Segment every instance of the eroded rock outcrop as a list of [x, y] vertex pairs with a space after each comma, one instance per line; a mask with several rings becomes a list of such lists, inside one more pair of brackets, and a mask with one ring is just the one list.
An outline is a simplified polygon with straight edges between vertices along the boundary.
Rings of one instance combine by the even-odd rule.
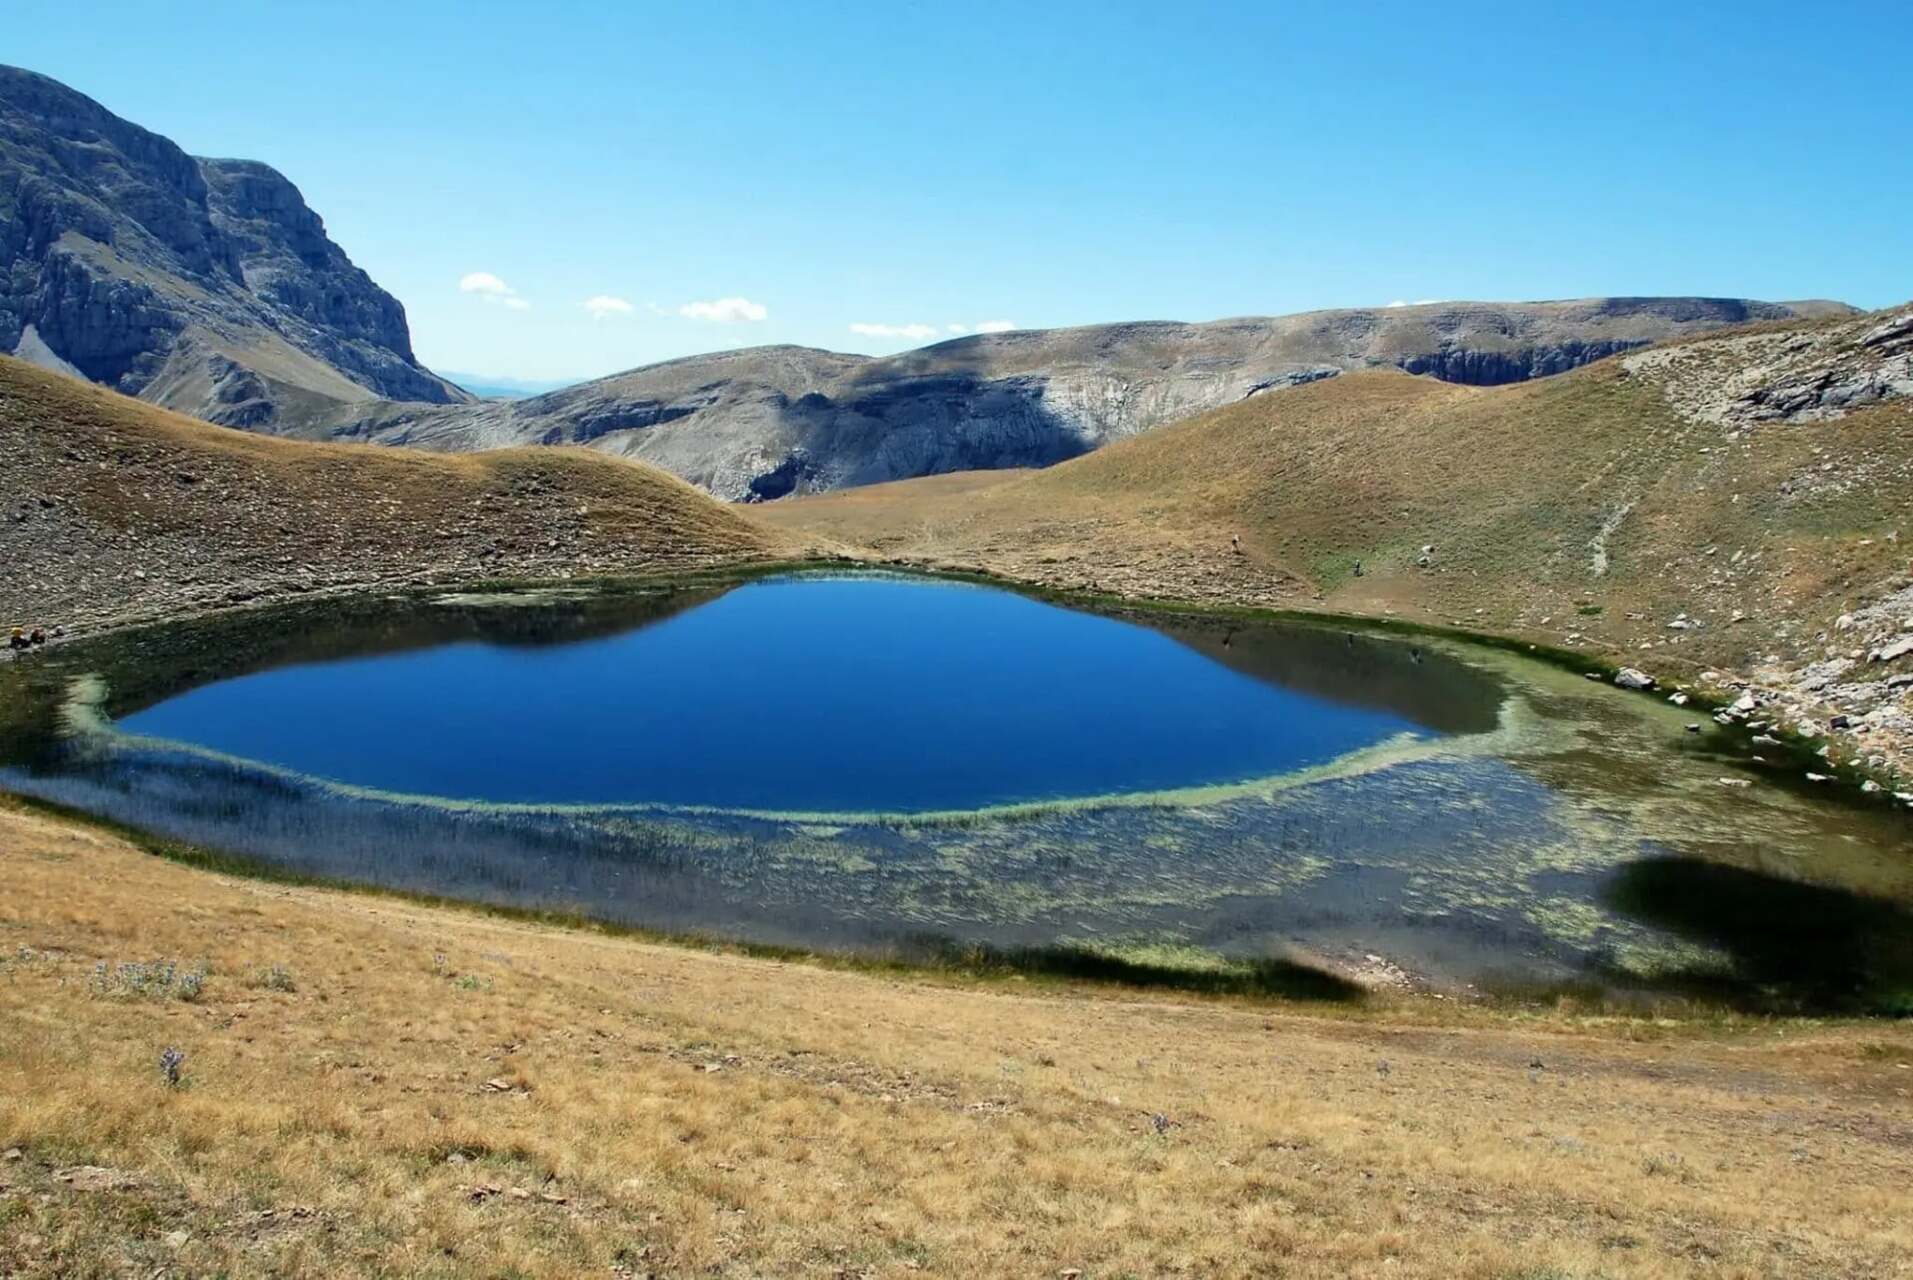
[[1728, 335], [1670, 346], [1628, 357], [1627, 370], [1660, 383], [1670, 404], [1687, 418], [1737, 429], [1770, 422], [1802, 423], [1835, 419], [1858, 407], [1913, 395], [1913, 306], [1857, 316], [1804, 331], [1795, 328]]

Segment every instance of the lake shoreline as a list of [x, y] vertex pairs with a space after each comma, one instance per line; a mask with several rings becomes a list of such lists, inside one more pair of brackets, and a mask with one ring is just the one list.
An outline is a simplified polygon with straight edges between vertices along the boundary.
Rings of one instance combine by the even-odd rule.
[[[503, 830], [512, 820], [525, 819], [535, 823], [570, 825], [567, 813], [580, 820], [582, 829], [595, 829], [619, 824], [664, 822], [716, 824], [719, 829], [739, 822], [780, 824], [778, 840], [791, 844], [793, 853], [809, 845], [817, 845], [819, 824], [849, 824], [865, 831], [913, 831], [951, 845], [954, 850], [964, 847], [966, 828], [981, 827], [983, 833], [969, 841], [979, 849], [1000, 845], [1003, 839], [1012, 839], [1017, 823], [1067, 820], [1078, 812], [1090, 815], [1099, 808], [1163, 809], [1170, 814], [1198, 809], [1204, 804], [1219, 805], [1224, 812], [1240, 801], [1268, 799], [1269, 780], [1222, 788], [1199, 788], [1195, 791], [1163, 795], [1123, 796], [1011, 806], [1006, 809], [944, 813], [887, 814], [876, 812], [844, 813], [744, 811], [724, 809], [689, 810], [657, 805], [612, 806], [614, 813], [599, 805], [490, 804], [440, 801], [427, 797], [378, 792], [311, 779], [287, 770], [256, 766], [251, 760], [227, 760], [226, 766], [256, 778], [268, 785], [258, 798], [258, 803], [280, 804], [279, 792], [302, 790], [333, 797], [333, 802], [345, 804], [354, 812], [426, 809], [442, 813], [465, 829], [472, 823], [491, 823]], [[668, 591], [695, 585], [700, 592], [721, 594], [731, 586], [763, 579], [763, 572], [738, 575], [702, 575], [693, 579], [624, 579], [595, 583], [491, 583], [484, 589], [451, 594], [436, 588], [402, 595], [414, 615], [434, 614], [442, 607], [485, 614], [515, 623], [532, 603], [561, 603], [587, 610], [595, 600], [669, 601]], [[1660, 698], [1619, 698], [1621, 691], [1605, 686], [1598, 690], [1569, 675], [1585, 674], [1586, 661], [1581, 655], [1533, 653], [1517, 642], [1483, 646], [1466, 634], [1408, 624], [1394, 627], [1376, 625], [1371, 619], [1333, 618], [1313, 614], [1275, 619], [1284, 625], [1299, 625], [1316, 631], [1353, 636], [1359, 633], [1400, 645], [1419, 635], [1440, 650], [1452, 647], [1486, 661], [1492, 655], [1504, 655], [1493, 662], [1537, 663], [1535, 670], [1552, 670], [1562, 673], [1553, 680], [1566, 695], [1591, 705], [1612, 704], [1615, 708], [1634, 707], [1671, 727], [1674, 739], [1680, 739], [1679, 722], [1682, 713], [1666, 706]], [[1391, 947], [1361, 937], [1359, 932], [1345, 943], [1328, 942], [1325, 946], [1321, 938], [1289, 934], [1281, 950], [1310, 953], [1316, 961], [1316, 967], [1371, 987], [1379, 983], [1453, 995], [1464, 990], [1458, 977], [1446, 977], [1425, 968], [1413, 958], [1414, 951], [1391, 951]], [[1018, 591], [1022, 595], [1101, 615], [1160, 623], [1167, 618], [1205, 620], [1229, 635], [1228, 628], [1266, 619], [1266, 612], [1235, 609], [1206, 611], [1156, 602], [1100, 599], [1091, 601], [1052, 592]], [[275, 626], [271, 615], [250, 611], [242, 615], [223, 615], [209, 633], [213, 637], [208, 645], [195, 646], [186, 642], [187, 628], [162, 629], [165, 639], [183, 644], [181, 661], [219, 667], [227, 642], [238, 644], [237, 652], [252, 653], [238, 637], [255, 632], [273, 636], [289, 631], [309, 631], [313, 625], [309, 620], [288, 627], [283, 620]], [[1080, 953], [1072, 957], [1036, 953], [1055, 950], [1047, 944], [1036, 945], [1036, 951], [1013, 963], [1003, 958], [1010, 952], [1029, 951], [1034, 941], [1000, 939], [993, 942], [979, 942], [978, 962], [993, 967], [1082, 972], [1087, 968]], [[1032, 826], [1028, 839], [1053, 849], [1071, 849], [1082, 858], [1091, 858], [1095, 848], [1120, 848], [1127, 839], [1111, 831], [1098, 836], [1094, 826], [1083, 826], [1079, 832], [1070, 827], [1045, 831]], [[895, 569], [856, 562], [839, 562], [825, 566], [807, 565], [795, 572], [798, 577], [845, 575], [856, 578], [879, 575], [948, 582], [951, 578], [913, 573], [898, 574]], [[1515, 1003], [1530, 1002], [1567, 989], [1589, 990], [1589, 983], [1563, 976], [1563, 981], [1539, 981], [1532, 977], [1501, 979], [1499, 985], [1514, 994]], [[248, 847], [242, 838], [231, 836], [187, 855], [187, 860], [199, 865], [219, 862], [236, 866], [249, 861], [271, 866], [272, 858], [263, 854], [250, 859], [230, 853], [212, 852], [216, 848], [236, 850]], [[1198, 984], [1215, 982], [1213, 954], [1205, 953], [1206, 958], [1192, 970], [1186, 959], [1168, 966], [1168, 971], [1148, 980], [1182, 987], [1194, 979]], [[151, 655], [160, 653], [140, 639], [153, 640], [156, 633], [148, 630], [132, 635], [124, 647], [123, 667], [127, 671], [156, 673]], [[709, 940], [698, 926], [664, 926], [654, 922], [638, 925], [650, 937], [682, 937], [697, 945], [706, 945]], [[884, 856], [877, 852], [883, 845], [860, 838], [836, 856], [861, 864], [866, 858]], [[392, 600], [361, 596], [355, 604], [365, 616], [377, 619], [393, 612]], [[820, 953], [842, 949], [838, 943], [821, 949], [815, 945], [786, 938], [770, 943], [791, 954]], [[139, 754], [142, 743], [110, 729], [102, 742]], [[1721, 740], [1709, 749], [1725, 761], [1732, 734], [1718, 726], [1704, 737]], [[366, 877], [323, 872], [312, 877], [317, 882], [329, 884], [364, 884]], [[553, 881], [560, 892], [557, 915], [568, 920], [584, 920], [592, 914], [588, 909], [565, 909], [561, 891], [566, 880]], [[1303, 770], [1304, 776], [1289, 782], [1320, 784], [1347, 771], [1331, 769], [1326, 773], [1316, 770]], [[1829, 789], [1817, 789], [1802, 797], [1809, 804], [1822, 804], [1835, 798]], [[421, 891], [423, 901], [461, 900], [458, 892]], [[551, 904], [533, 895], [531, 910], [542, 919], [551, 915]], [[190, 848], [194, 841], [183, 833], [203, 828], [172, 828], [173, 842]], [[921, 958], [910, 963], [932, 970], [949, 962], [944, 955], [929, 955], [927, 966]], [[364, 833], [352, 837], [358, 844], [377, 843], [378, 828], [367, 826]], [[1156, 824], [1171, 823], [1156, 839], [1180, 840], [1172, 832], [1178, 819], [1167, 817]], [[632, 921], [619, 919], [615, 913], [609, 916], [599, 915], [597, 921], [616, 927], [629, 927]], [[960, 950], [972, 944], [958, 940], [960, 934], [939, 945], [941, 951]], [[1433, 752], [1431, 760], [1454, 756], [1453, 748], [1443, 748], [1438, 741], [1427, 749]], [[215, 767], [221, 762], [202, 748], [185, 749]], [[136, 703], [167, 696], [163, 685], [157, 693], [134, 693]], [[1001, 584], [972, 576], [954, 580], [993, 587]], [[243, 786], [222, 804], [240, 803], [245, 806]], [[482, 910], [486, 905], [517, 910], [509, 899], [502, 902], [479, 903]], [[1224, 968], [1241, 965], [1241, 953], [1232, 958], [1224, 957]], [[1062, 846], [1057, 844], [1058, 830], [1075, 831]], [[376, 881], [369, 886], [377, 890], [394, 891], [394, 885]], [[259, 817], [257, 823], [278, 823], [274, 830], [284, 826], [284, 820]], [[1610, 995], [1627, 984], [1609, 978]], [[1156, 819], [1145, 817], [1137, 832], [1147, 831]], [[579, 872], [578, 884], [588, 885], [591, 872]], [[1249, 980], [1240, 970], [1228, 981], [1239, 983]], [[91, 705], [79, 708], [82, 720], [94, 713]], [[41, 792], [41, 799], [59, 799], [60, 792]], [[1878, 804], [1860, 804], [1860, 811], [1878, 811]], [[582, 903], [595, 900], [587, 891], [575, 900]], [[170, 794], [174, 784], [159, 783], [161, 792]], [[815, 852], [801, 852], [799, 858], [814, 858], [822, 856]], [[1758, 776], [1785, 780], [1770, 770]], [[1338, 847], [1332, 842], [1319, 847], [1325, 852]], [[158, 751], [170, 744], [144, 744]], [[63, 645], [53, 652], [64, 655], [71, 652]], [[268, 625], [254, 626], [247, 619], [259, 619]], [[326, 612], [324, 604], [315, 604], [319, 616]], [[1391, 757], [1384, 763], [1391, 766], [1402, 762]], [[67, 701], [62, 716], [75, 708]], [[152, 809], [152, 813], [163, 816], [163, 806]], [[1133, 939], [1117, 949], [1134, 948]], [[1338, 638], [1333, 647], [1339, 653], [1343, 646]], [[113, 637], [97, 638], [104, 643], [112, 643]], [[494, 871], [481, 873], [494, 876], [508, 873]], [[666, 616], [670, 616], [668, 605], [660, 604]], [[1268, 918], [1273, 922], [1282, 919], [1281, 913]], [[1101, 964], [1113, 958], [1105, 951]], [[114, 810], [114, 816], [124, 816], [125, 810]], [[1656, 1000], [1665, 998], [1665, 991], [1654, 995]], [[747, 936], [742, 943], [756, 945]], [[936, 834], [941, 827], [949, 830], [944, 834]], [[1106, 890], [1114, 895], [1114, 884]], [[620, 616], [614, 608], [612, 618]], [[1854, 791], [1856, 801], [1863, 798]], [[294, 859], [294, 874], [299, 863]]]
[[[1597, 649], [1570, 649], [1519, 636], [1384, 614], [1338, 612], [1295, 602], [1252, 602], [1212, 593], [1192, 598], [1169, 591], [1147, 594], [1086, 589], [971, 565], [955, 565], [906, 557], [832, 554], [801, 558], [725, 558], [692, 568], [630, 574], [495, 577], [431, 573], [353, 580], [307, 591], [259, 594], [242, 600], [158, 614], [148, 608], [110, 613], [50, 636], [43, 649], [56, 650], [72, 643], [225, 618], [242, 618], [300, 605], [355, 601], [396, 593], [407, 598], [442, 593], [489, 595], [531, 591], [656, 592], [707, 586], [727, 587], [785, 574], [871, 572], [991, 586], [1042, 601], [1104, 613], [1290, 623], [1447, 640], [1503, 650], [1607, 683], [1631, 662], [1626, 656]], [[1712, 683], [1696, 679], [1626, 692], [1662, 700], [1677, 690], [1696, 715], [1716, 715], [1746, 696], [1772, 708], [1769, 735], [1778, 739], [1801, 775], [1794, 784], [1806, 786], [1805, 775], [1817, 771], [1853, 802], [1913, 810], [1913, 800], [1894, 793], [1903, 783], [1902, 766], [1913, 767], [1913, 740], [1870, 743], [1870, 749], [1886, 748], [1885, 767], [1874, 767], [1854, 751], [1844, 730], [1812, 727], [1834, 723], [1827, 710], [1790, 688], [1759, 684], [1731, 670]], [[0, 671], [43, 650], [0, 651]]]

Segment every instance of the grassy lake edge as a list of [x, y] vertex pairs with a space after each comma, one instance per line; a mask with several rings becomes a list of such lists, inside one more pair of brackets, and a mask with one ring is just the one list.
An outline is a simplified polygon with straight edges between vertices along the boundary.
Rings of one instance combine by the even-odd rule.
[[[156, 856], [196, 869], [272, 882], [385, 897], [432, 907], [748, 957], [863, 972], [985, 983], [1032, 980], [1116, 991], [1157, 989], [1191, 995], [1400, 1011], [1403, 1002], [1446, 1015], [1463, 1006], [1526, 1014], [1551, 1007], [1599, 1016], [1718, 1025], [1743, 1019], [1798, 1018], [1814, 1023], [1845, 1014], [1750, 1012], [1702, 995], [1653, 990], [1615, 991], [1592, 981], [1503, 982], [1464, 1000], [1438, 994], [1369, 991], [1329, 968], [1282, 956], [1257, 962], [1205, 953], [1165, 960], [1157, 947], [1046, 946], [1004, 947], [943, 941], [915, 955], [791, 946], [615, 922], [578, 910], [528, 908], [304, 873], [261, 858], [208, 848], [0, 788], [0, 797], [18, 809], [113, 834]], [[1175, 618], [1272, 623], [1398, 639], [1420, 637], [1448, 646], [1498, 652], [1609, 683], [1619, 667], [1601, 656], [1458, 628], [1393, 618], [1072, 591], [992, 574], [868, 560], [831, 559], [750, 563], [689, 573], [581, 578], [504, 578], [336, 593], [323, 598], [251, 603], [178, 620], [247, 629], [289, 610], [404, 600], [430, 604], [454, 590], [469, 602], [521, 593], [575, 593], [593, 598], [662, 595], [697, 589], [724, 589], [781, 576], [880, 575], [990, 587], [1046, 603], [1114, 618]], [[1838, 771], [1841, 786], [1810, 788], [1778, 773], [1768, 782], [1794, 786], [1818, 800], [1876, 810], [1881, 802], [1857, 790], [1865, 772], [1829, 764], [1813, 754], [1817, 743], [1776, 726], [1790, 760]], [[766, 815], [821, 820], [846, 816], [875, 822], [958, 824], [999, 813], [998, 809], [944, 813]], [[142, 620], [94, 630], [67, 643], [104, 644], [162, 632], [172, 625]], [[1726, 704], [1716, 693], [1688, 688], [1691, 709], [1702, 715]], [[1739, 726], [1709, 726], [1724, 742], [1742, 742], [1751, 735]], [[1002, 806], [1001, 815], [1058, 807], [1040, 804]], [[1666, 691], [1607, 690], [1661, 701]], [[1909, 1012], [1897, 1003], [1870, 1016], [1899, 1017]], [[1125, 804], [1158, 803], [1147, 795], [1121, 798]]]

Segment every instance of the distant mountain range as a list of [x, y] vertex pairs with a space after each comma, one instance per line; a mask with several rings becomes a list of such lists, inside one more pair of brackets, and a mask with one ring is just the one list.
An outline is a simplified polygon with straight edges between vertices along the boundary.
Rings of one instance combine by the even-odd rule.
[[1171, 421], [1252, 396], [1364, 368], [1396, 368], [1459, 383], [1501, 384], [1564, 371], [1617, 352], [1729, 325], [1852, 311], [1839, 304], [1684, 298], [1617, 298], [1545, 303], [1448, 303], [1187, 324], [1150, 322], [972, 336], [878, 359], [789, 346], [756, 348], [669, 361], [512, 403], [448, 406], [392, 405], [366, 411], [348, 434], [372, 441], [461, 451], [530, 443], [579, 444], [651, 461], [726, 499], [757, 500], [951, 471], [1049, 465]]
[[289, 180], [257, 161], [198, 159], [45, 76], [0, 66], [0, 351], [217, 423], [281, 435], [466, 451], [520, 443], [575, 444], [652, 461], [726, 499], [754, 500], [956, 470], [1047, 465], [1180, 418], [1251, 396], [1368, 367], [1396, 368], [1457, 383], [1500, 384], [1556, 373], [1624, 350], [1731, 324], [1851, 312], [1839, 303], [1778, 303], [1706, 298], [1612, 298], [1540, 303], [1449, 303], [1224, 320], [1205, 324], [1146, 322], [972, 336], [881, 359], [785, 346], [683, 358], [560, 389], [506, 379], [436, 375], [415, 359], [402, 306], [354, 266]]

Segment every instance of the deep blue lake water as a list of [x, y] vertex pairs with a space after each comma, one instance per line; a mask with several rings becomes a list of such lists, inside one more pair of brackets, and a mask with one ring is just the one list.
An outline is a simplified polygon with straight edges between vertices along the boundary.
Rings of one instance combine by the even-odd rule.
[[[1017, 963], [1122, 965], [1135, 981], [1209, 981], [1220, 957], [1348, 975], [1385, 961], [1436, 983], [1595, 983], [1620, 991], [1670, 991], [1778, 1010], [1913, 1011], [1913, 877], [1905, 814], [1763, 781], [1786, 773], [1727, 735], [1689, 732], [1690, 713], [1497, 650], [1313, 621], [1064, 609], [1001, 591], [904, 577], [808, 575], [740, 585], [718, 578], [502, 592], [368, 594], [139, 629], [0, 665], [0, 787], [278, 871], [707, 936], [928, 959], [990, 947]], [[1286, 786], [1191, 793], [1175, 803], [1065, 805], [919, 821], [908, 812], [1164, 790], [1292, 772], [1409, 732], [1427, 742]], [[420, 803], [419, 795], [528, 805]], [[101, 715], [144, 737], [102, 732]], [[328, 779], [401, 795], [344, 792]]]
[[1239, 781], [1315, 765], [1406, 732], [1440, 732], [1387, 703], [1347, 696], [1350, 680], [1316, 679], [1309, 662], [1291, 663], [1277, 680], [1250, 673], [1156, 628], [1048, 605], [1004, 591], [896, 578], [808, 578], [760, 581], [668, 617], [612, 634], [528, 644], [469, 639], [408, 651], [289, 665], [202, 685], [124, 717], [126, 731], [190, 743], [345, 783], [403, 793], [504, 802], [567, 803], [645, 802], [796, 811], [928, 811]]

